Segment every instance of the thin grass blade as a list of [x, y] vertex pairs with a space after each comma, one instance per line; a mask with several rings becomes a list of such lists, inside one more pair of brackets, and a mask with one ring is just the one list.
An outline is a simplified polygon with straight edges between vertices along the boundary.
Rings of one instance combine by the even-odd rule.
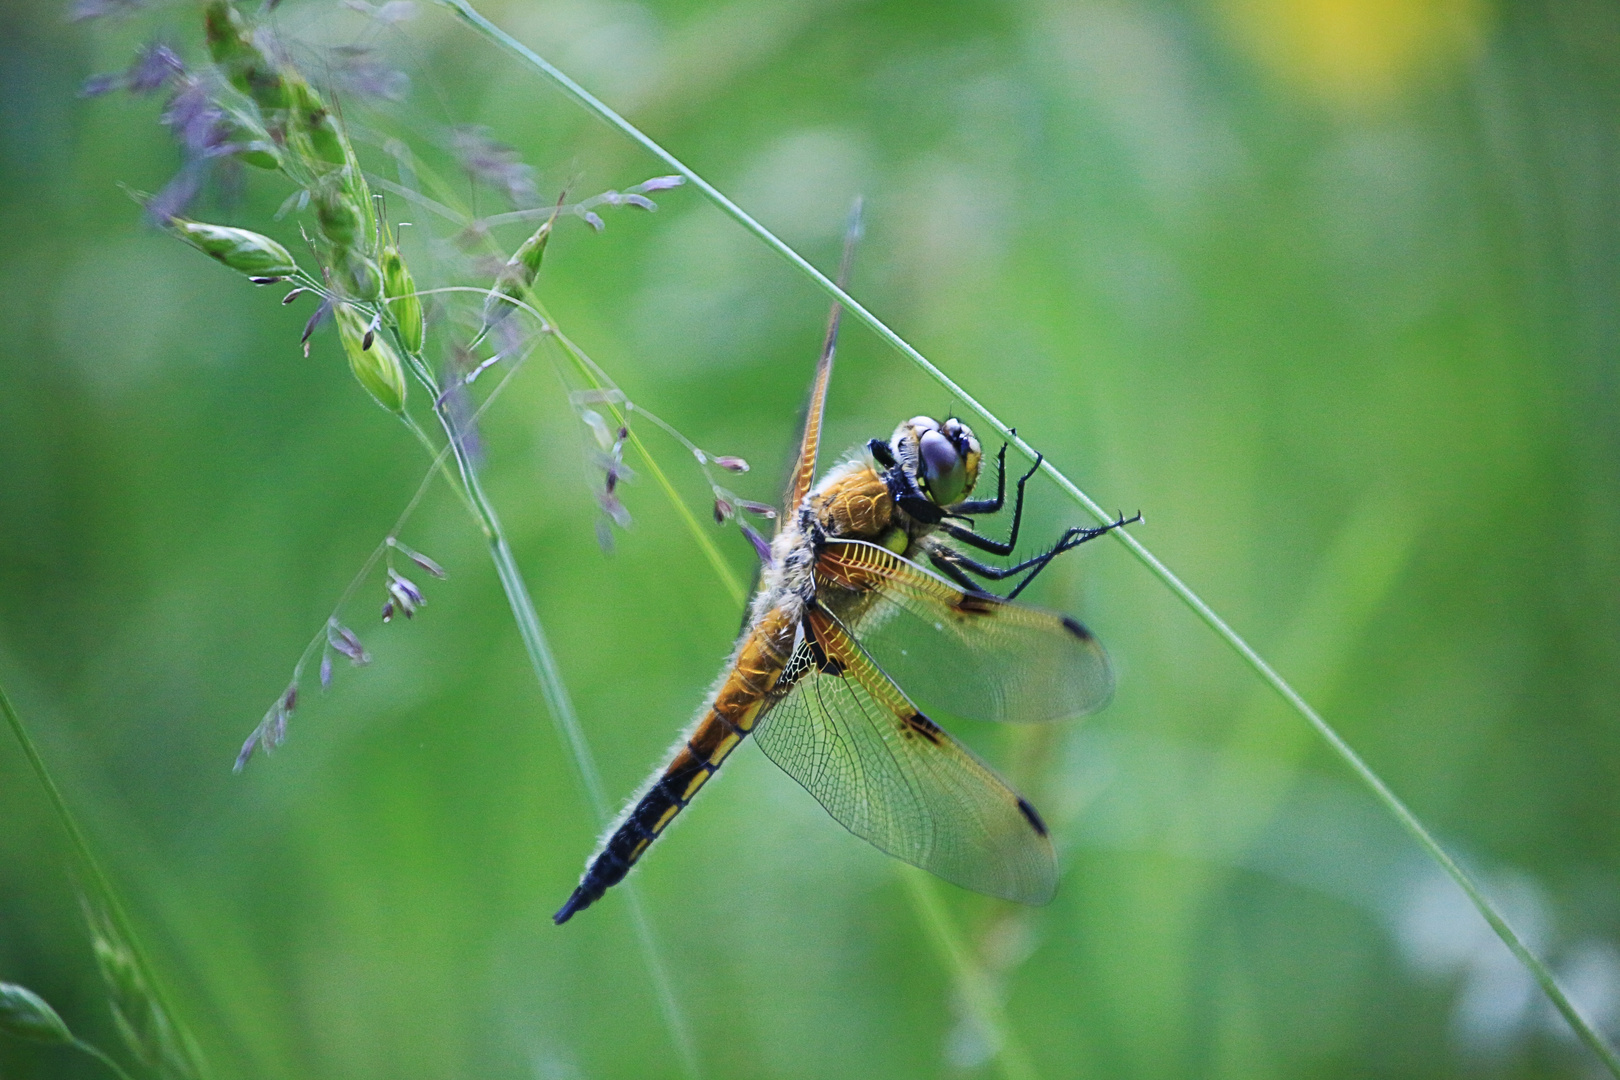
[[[1610, 1074], [1620, 1080], [1620, 1055], [1577, 1009], [1543, 962], [1535, 955], [1468, 874], [1452, 859], [1418, 818], [1345, 741], [1230, 625], [1127, 530], [1118, 528], [1111, 534], [1222, 639], [1322, 737], [1334, 752], [1436, 863], [1457, 883], [1488, 924], [1530, 974], [1582, 1042], [1598, 1056]], [[947, 390], [958, 401], [988, 422], [1003, 438], [1033, 459], [1034, 451], [1006, 425], [927, 358], [807, 260], [668, 151], [543, 58], [484, 17], [466, 0], [438, 0], [485, 38], [523, 59], [575, 100], [680, 174], [721, 210], [842, 305], [851, 314]], [[1101, 523], [1113, 518], [1047, 459], [1040, 469]]]

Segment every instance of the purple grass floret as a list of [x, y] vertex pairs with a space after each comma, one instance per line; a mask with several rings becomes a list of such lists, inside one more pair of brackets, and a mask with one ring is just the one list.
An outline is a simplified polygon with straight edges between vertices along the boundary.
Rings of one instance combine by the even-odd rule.
[[[386, 586], [389, 598], [389, 606], [393, 606], [408, 619], [413, 618], [416, 611], [425, 604], [425, 598], [415, 584], [392, 568], [389, 567]], [[384, 621], [390, 621], [391, 613], [385, 615]]]
[[395, 549], [422, 569], [434, 577], [442, 580], [447, 578], [447, 573], [441, 565], [428, 556], [409, 547], [395, 538], [390, 537], [387, 542], [389, 546]]
[[744, 459], [734, 456], [724, 455], [713, 458], [714, 463], [727, 471], [739, 474], [746, 473], [750, 470], [749, 463]]
[[73, 21], [84, 21], [103, 17], [108, 15], [129, 13], [140, 9], [143, 5], [137, 0], [74, 0], [69, 9], [69, 18]]
[[614, 493], [607, 491], [597, 492], [597, 500], [600, 508], [613, 522], [621, 528], [628, 528], [632, 522], [632, 518], [628, 510]]
[[301, 342], [305, 356], [309, 357], [309, 341], [314, 332], [322, 322], [332, 316], [333, 310], [333, 301], [326, 297], [308, 319], [301, 335]]
[[223, 112], [214, 103], [208, 88], [200, 80], [191, 80], [175, 93], [160, 116], [160, 122], [167, 127], [183, 148], [194, 154], [203, 152], [224, 142], [227, 136]]
[[272, 753], [285, 739], [287, 723], [296, 706], [298, 693], [295, 681], [278, 698], [242, 746], [234, 763], [233, 771], [239, 773], [243, 770], [255, 751], [261, 749], [266, 753]]
[[494, 139], [488, 128], [476, 125], [464, 125], [453, 129], [451, 136], [451, 149], [464, 171], [476, 181], [503, 193], [513, 205], [521, 208], [534, 205], [539, 199], [532, 168], [523, 162], [515, 149]]
[[371, 662], [371, 656], [354, 633], [334, 619], [328, 621], [327, 634], [328, 644], [339, 653], [345, 657], [355, 666], [363, 666]]
[[358, 97], [396, 101], [404, 100], [409, 91], [410, 81], [406, 73], [390, 66], [377, 58], [373, 50], [363, 45], [343, 46], [333, 50], [335, 61], [330, 74], [341, 88]]
[[102, 73], [88, 77], [79, 91], [80, 96], [86, 98], [98, 97], [122, 89], [125, 84], [125, 77], [123, 73]]
[[742, 531], [752, 544], [762, 564], [769, 566], [773, 564], [773, 559], [770, 542], [760, 533], [744, 521], [739, 520], [739, 525]]
[[166, 45], [154, 42], [142, 47], [124, 74], [124, 85], [131, 93], [142, 94], [153, 93], [186, 72], [185, 65], [177, 54]]

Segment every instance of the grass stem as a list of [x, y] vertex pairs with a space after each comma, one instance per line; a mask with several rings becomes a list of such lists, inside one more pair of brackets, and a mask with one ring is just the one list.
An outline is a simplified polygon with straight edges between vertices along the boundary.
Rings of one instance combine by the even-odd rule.
[[[1408, 807], [1304, 698], [1195, 592], [1125, 529], [1114, 529], [1112, 535], [1225, 642], [1310, 725], [1427, 854], [1455, 881], [1492, 929], [1532, 976], [1578, 1037], [1595, 1053], [1612, 1076], [1620, 1080], [1620, 1055], [1578, 1010], [1541, 960], [1532, 953], [1518, 933]], [[553, 82], [570, 97], [682, 175], [713, 204], [846, 308], [851, 314], [986, 421], [1008, 441], [1033, 460], [1035, 452], [1005, 424], [916, 349], [808, 261], [677, 158], [543, 58], [484, 17], [466, 0], [439, 0], [485, 38], [516, 55]], [[1113, 518], [1047, 459], [1040, 468], [1100, 523]]]
[[992, 987], [958, 932], [941, 898], [934, 878], [920, 869], [904, 865], [899, 868], [920, 920], [952, 973], [964, 1003], [992, 1045], [1005, 1080], [1037, 1080], [1038, 1075], [1025, 1050], [1014, 1034]]
[[75, 1048], [95, 1059], [122, 1080], [132, 1080], [131, 1076], [111, 1057], [92, 1044], [80, 1039], [74, 1039], [71, 1045]]
[[[202, 1057], [193, 1040], [181, 1023], [110, 879], [93, 853], [85, 836], [48, 769], [41, 754], [4, 688], [0, 685], [0, 707], [54, 813], [69, 838], [80, 872], [126, 945], [153, 1000], [163, 1012], [179, 1038], [181, 1052], [187, 1055], [192, 1074], [205, 1078], [209, 1075]], [[106, 1062], [123, 1076], [123, 1071], [89, 1044], [75, 1043], [81, 1048]]]
[[[610, 808], [597, 764], [524, 579], [518, 567], [493, 502], [488, 497], [462, 435], [443, 403], [433, 409], [447, 440], [447, 446], [456, 463], [461, 483], [454, 486], [471, 512], [484, 537], [531, 666], [540, 685], [554, 726], [567, 747], [599, 828], [610, 820]], [[681, 1010], [651, 928], [630, 882], [624, 884], [632, 906], [632, 919], [662, 1013], [686, 1075], [692, 1079], [700, 1075], [691, 1031]], [[413, 373], [431, 394], [438, 390], [427, 366], [407, 350]], [[435, 458], [435, 468], [443, 464], [442, 458], [415, 420], [407, 417], [407, 425]]]
[[[611, 819], [610, 809], [599, 770], [525, 582], [517, 566], [500, 520], [480, 481], [474, 465], [462, 448], [462, 439], [440, 410], [466, 489], [485, 536], [494, 565], [518, 627], [519, 633], [558, 732], [568, 747], [599, 827]], [[688, 1077], [699, 1076], [693, 1040], [632, 881], [622, 885], [626, 890], [639, 942], [669, 1031]]]

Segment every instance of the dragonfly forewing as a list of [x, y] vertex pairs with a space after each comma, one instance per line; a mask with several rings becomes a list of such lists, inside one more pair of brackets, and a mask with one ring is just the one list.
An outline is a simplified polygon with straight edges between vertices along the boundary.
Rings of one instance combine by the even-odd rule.
[[1001, 722], [1048, 722], [1081, 716], [1103, 707], [1112, 695], [1113, 675], [1105, 650], [1079, 622], [1070, 617], [965, 589], [885, 548], [860, 540], [828, 542], [816, 563], [821, 601], [849, 627], [869, 654], [897, 682], [923, 695], [925, 704], [950, 715]]

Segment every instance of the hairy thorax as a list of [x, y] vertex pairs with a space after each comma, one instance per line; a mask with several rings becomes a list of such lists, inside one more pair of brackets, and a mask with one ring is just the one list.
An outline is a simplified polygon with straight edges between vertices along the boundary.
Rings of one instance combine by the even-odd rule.
[[853, 461], [841, 465], [828, 474], [809, 496], [810, 508], [818, 525], [828, 538], [859, 539], [880, 543], [896, 524], [896, 508], [886, 482], [871, 465], [863, 461]]

